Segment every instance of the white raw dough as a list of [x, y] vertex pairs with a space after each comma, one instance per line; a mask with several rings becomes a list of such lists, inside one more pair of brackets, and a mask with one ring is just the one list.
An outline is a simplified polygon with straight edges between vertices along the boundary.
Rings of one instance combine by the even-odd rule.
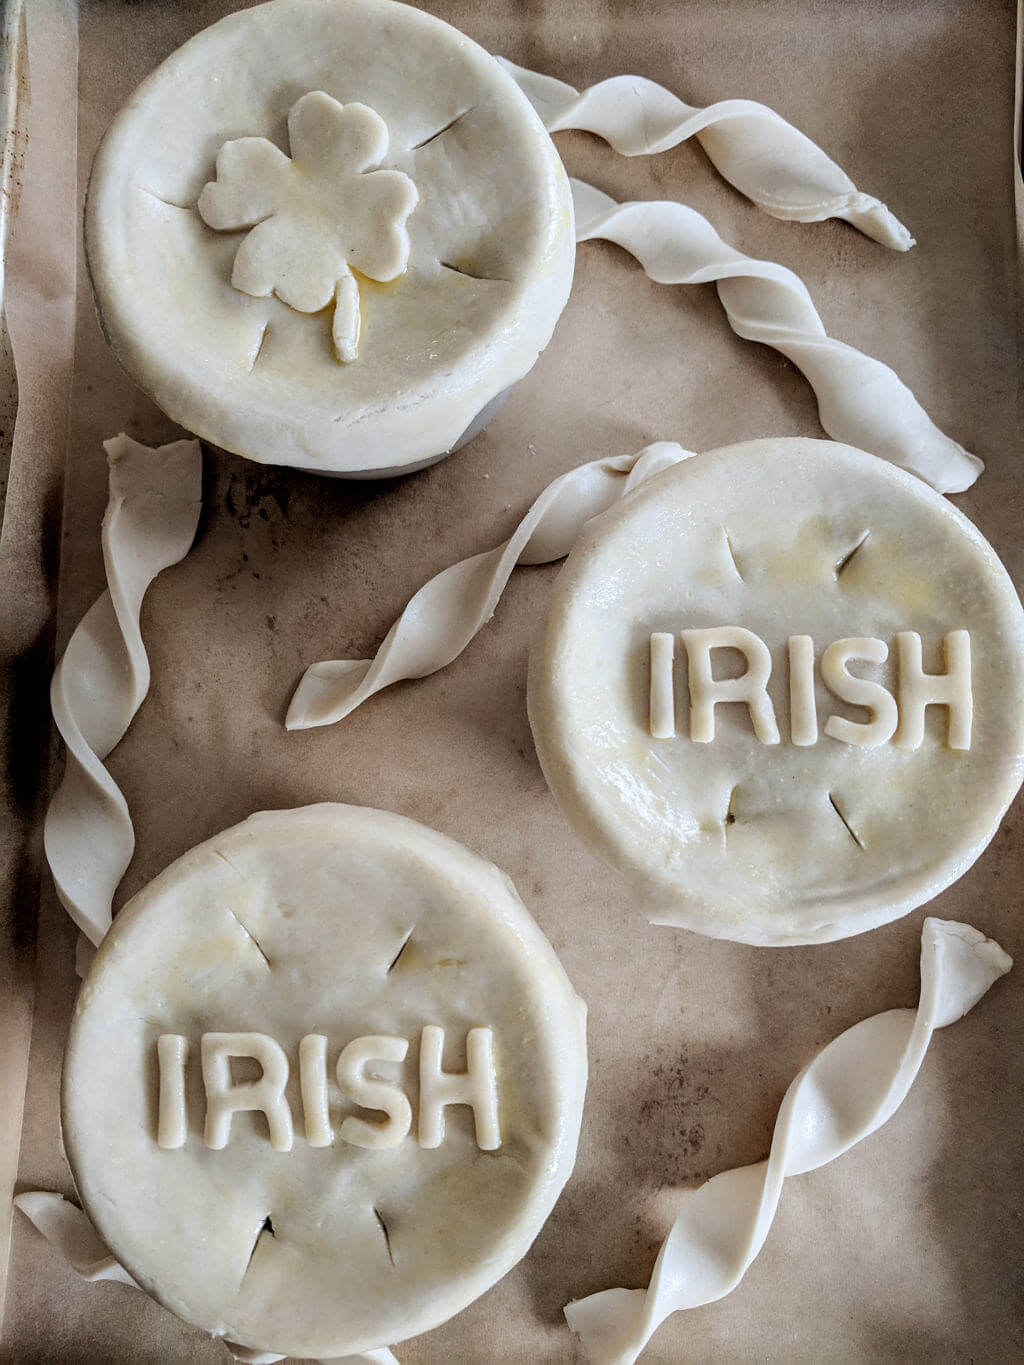
[[[332, 1357], [385, 1346], [438, 1325], [481, 1294], [522, 1257], [539, 1230], [573, 1167], [586, 1079], [585, 1011], [551, 949], [502, 873], [450, 840], [399, 816], [351, 807], [324, 805], [258, 815], [180, 858], [120, 912], [82, 988], [70, 1034], [63, 1081], [63, 1136], [82, 1202], [106, 1245], [137, 1282], [178, 1315], [235, 1343], [296, 1356]], [[463, 1071], [468, 1029], [493, 1030], [501, 1142], [496, 1150], [480, 1150], [468, 1106], [446, 1107], [445, 1136], [438, 1147], [422, 1147], [413, 1132], [391, 1149], [358, 1148], [339, 1137], [342, 1119], [357, 1112], [332, 1084], [335, 1057], [354, 1038], [381, 1033], [411, 1040], [406, 1061], [369, 1067], [400, 1081], [417, 1114], [419, 1032], [431, 1023], [446, 1029], [444, 1070]], [[273, 1149], [263, 1114], [235, 1113], [224, 1149], [205, 1145], [199, 1035], [249, 1031], [266, 1034], [283, 1047], [292, 1066], [285, 1094], [295, 1123], [291, 1151]], [[157, 1038], [169, 1032], [189, 1039], [187, 1142], [177, 1150], [157, 1146]], [[312, 1032], [328, 1036], [332, 1145], [315, 1147], [306, 1141], [298, 1071], [299, 1041]], [[275, 1235], [258, 1234], [269, 1214]]]
[[[87, 208], [86, 241], [91, 274], [107, 336], [126, 370], [170, 415], [203, 438], [262, 462], [361, 476], [418, 468], [451, 449], [483, 408], [527, 372], [547, 342], [569, 293], [575, 252], [571, 199], [561, 160], [533, 107], [496, 60], [454, 28], [419, 10], [385, 0], [275, 0], [229, 16], [183, 45], [142, 84], [112, 124], [94, 163]], [[319, 91], [344, 105], [365, 105], [385, 122], [388, 147], [378, 165], [410, 176], [418, 199], [406, 223], [411, 245], [407, 269], [390, 284], [358, 278], [361, 320], [356, 357], [340, 365], [331, 337], [331, 314], [298, 312], [275, 296], [253, 297], [231, 284], [236, 255], [247, 233], [209, 228], [195, 208], [225, 142], [264, 137], [289, 156], [288, 116], [298, 100]], [[282, 253], [277, 282], [303, 308], [317, 305], [307, 279], [294, 278], [303, 261], [302, 223], [292, 259], [283, 258], [289, 234], [271, 217], [264, 245]], [[236, 280], [247, 288], [265, 287], [273, 277], [242, 269]], [[307, 226], [318, 254], [326, 250], [320, 222]], [[396, 258], [366, 266], [385, 279]]]
[[[929, 917], [924, 920], [921, 947], [921, 991], [917, 1010], [894, 1009], [862, 1021], [837, 1037], [798, 1074], [787, 1091], [779, 1111], [768, 1160], [717, 1174], [687, 1198], [659, 1253], [648, 1289], [608, 1289], [567, 1305], [565, 1315], [593, 1365], [632, 1365], [662, 1321], [672, 1313], [716, 1302], [736, 1288], [768, 1236], [785, 1179], [817, 1169], [834, 1160], [887, 1122], [904, 1100], [923, 1061], [934, 1031], [956, 1022], [976, 1005], [993, 983], [1010, 970], [1013, 961], [999, 946], [969, 925]], [[823, 1227], [817, 1252], [826, 1254], [831, 1225]]]
[[695, 136], [721, 175], [766, 212], [785, 221], [818, 222], [833, 217], [842, 218], [873, 239], [894, 250], [907, 251], [916, 243], [907, 228], [876, 198], [857, 190], [848, 176], [825, 152], [768, 106], [744, 99], [727, 99], [702, 108], [686, 104], [666, 88], [640, 75], [622, 75], [605, 79], [581, 91], [564, 82], [498, 58], [527, 95], [551, 132], [575, 129], [592, 132], [625, 156], [654, 155]]
[[153, 449], [122, 435], [104, 442], [109, 468], [109, 498], [102, 526], [103, 559], [108, 586], [74, 630], [53, 677], [50, 695], [54, 721], [67, 749], [63, 778], [48, 807], [44, 827], [44, 847], [59, 899], [89, 944], [97, 945], [111, 925], [112, 898], [134, 852], [134, 830], [125, 798], [103, 763], [123, 737], [149, 689], [150, 667], [139, 625], [143, 597], [157, 574], [183, 559], [192, 544], [201, 511], [202, 453], [198, 441], [181, 441]]
[[[628, 877], [656, 921], [763, 945], [838, 939], [895, 918], [935, 895], [964, 872], [989, 843], [1024, 773], [1024, 614], [1006, 571], [974, 525], [918, 480], [855, 449], [822, 441], [778, 438], [735, 446], [678, 463], [587, 526], [554, 587], [544, 631], [531, 657], [529, 710], [538, 753], [550, 786], [570, 823]], [[820, 664], [825, 646], [846, 637], [878, 637], [891, 651], [886, 665], [851, 664], [850, 672], [895, 687], [896, 632], [919, 632], [926, 671], [941, 672], [941, 638], [960, 629], [972, 637], [974, 720], [971, 747], [960, 753], [946, 743], [946, 710], [929, 706], [921, 748], [848, 745], [824, 733], [829, 716], [864, 722], [868, 714], [825, 691]], [[677, 632], [719, 625], [745, 628], [765, 641], [774, 667], [768, 689], [783, 742], [768, 745], [757, 740], [745, 705], [716, 706], [716, 739], [706, 744], [688, 738], [687, 654]], [[819, 740], [803, 747], [790, 743], [787, 639], [801, 633], [814, 639]], [[654, 631], [676, 635], [676, 735], [653, 739], [649, 723], [649, 640]], [[717, 678], [728, 673], [727, 656], [718, 656]], [[863, 540], [840, 575], [836, 567]]]
[[817, 395], [820, 424], [831, 437], [893, 462], [923, 479], [940, 492], [961, 492], [972, 485], [984, 468], [982, 461], [936, 427], [911, 391], [888, 365], [829, 336], [803, 281], [784, 266], [746, 256], [721, 239], [709, 221], [687, 205], [670, 201], [643, 201], [620, 204], [590, 184], [574, 179], [572, 185], [578, 242], [596, 239], [611, 241], [633, 254], [653, 281], [665, 284], [704, 284], [714, 282], [733, 331], [743, 338], [774, 347], [800, 368]]

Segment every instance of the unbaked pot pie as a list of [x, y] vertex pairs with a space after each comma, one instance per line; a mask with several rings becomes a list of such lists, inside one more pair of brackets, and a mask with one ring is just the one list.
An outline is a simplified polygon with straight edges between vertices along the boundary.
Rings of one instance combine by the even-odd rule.
[[626, 876], [655, 921], [754, 944], [810, 943], [840, 938], [896, 918], [935, 896], [965, 871], [990, 841], [1024, 776], [1024, 614], [1007, 572], [973, 523], [921, 481], [876, 458], [837, 443], [799, 439], [753, 441], [685, 460], [649, 480], [586, 528], [557, 581], [543, 630], [530, 657], [529, 713], [538, 754], [550, 787], [573, 827]]
[[63, 1138], [83, 1206], [115, 1256], [144, 1289], [181, 1317], [227, 1340], [257, 1350], [326, 1358], [382, 1347], [434, 1327], [477, 1298], [525, 1254], [574, 1166], [586, 1079], [585, 1011], [558, 960], [503, 873], [452, 841], [403, 817], [355, 807], [324, 805], [257, 815], [181, 857], [121, 910], [78, 996], [61, 1085]]
[[94, 163], [86, 210], [87, 257], [103, 328], [125, 370], [175, 421], [219, 446], [262, 462], [354, 477], [396, 474], [428, 465], [474, 435], [547, 343], [570, 291], [575, 249], [571, 196], [562, 163], [536, 112], [496, 60], [456, 29], [424, 12], [389, 0], [274, 0], [223, 19], [185, 44], [144, 81], [111, 125]]

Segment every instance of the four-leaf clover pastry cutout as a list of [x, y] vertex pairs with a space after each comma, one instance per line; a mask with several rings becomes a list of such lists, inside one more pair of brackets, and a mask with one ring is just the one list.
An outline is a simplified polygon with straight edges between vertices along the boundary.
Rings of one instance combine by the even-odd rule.
[[288, 119], [290, 158], [265, 137], [246, 137], [224, 143], [216, 157], [216, 179], [205, 185], [196, 207], [208, 226], [223, 231], [250, 229], [235, 254], [231, 283], [240, 291], [259, 298], [273, 294], [302, 313], [315, 313], [334, 301], [332, 336], [336, 357], [345, 364], [357, 358], [361, 323], [358, 285], [353, 269], [378, 282], [392, 281], [407, 269], [410, 245], [406, 222], [419, 197], [411, 177], [397, 170], [377, 168], [389, 149], [387, 124], [374, 110], [360, 103], [341, 104], [321, 90], [304, 94], [290, 109]]

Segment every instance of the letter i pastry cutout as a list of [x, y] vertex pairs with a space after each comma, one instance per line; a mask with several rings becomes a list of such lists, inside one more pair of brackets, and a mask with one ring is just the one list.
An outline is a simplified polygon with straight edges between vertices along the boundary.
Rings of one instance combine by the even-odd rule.
[[306, 1140], [312, 1148], [330, 1147], [333, 1139], [330, 1120], [327, 1080], [327, 1058], [328, 1038], [321, 1034], [307, 1034], [301, 1041], [299, 1049], [300, 1087], [304, 1119]]
[[814, 643], [812, 637], [805, 635], [791, 635], [787, 642], [790, 676], [789, 690], [790, 702], [790, 736], [793, 744], [799, 747], [813, 746], [818, 741], [818, 725], [814, 677]]
[[672, 738], [676, 732], [673, 668], [674, 656], [674, 635], [663, 632], [655, 632], [650, 635], [650, 679], [649, 726], [652, 737], [656, 739]]
[[159, 1092], [158, 1107], [158, 1145], [165, 1150], [179, 1149], [184, 1146], [187, 1138], [187, 1119], [185, 1085], [185, 1068], [188, 1052], [187, 1038], [177, 1034], [162, 1034], [158, 1040]]

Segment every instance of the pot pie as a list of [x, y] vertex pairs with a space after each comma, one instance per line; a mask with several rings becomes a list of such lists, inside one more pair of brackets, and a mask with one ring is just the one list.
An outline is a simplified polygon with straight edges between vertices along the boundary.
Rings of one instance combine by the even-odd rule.
[[861, 451], [831, 442], [780, 438], [750, 442], [687, 459], [654, 476], [585, 528], [557, 581], [530, 668], [529, 712], [541, 766], [569, 822], [626, 875], [654, 920], [758, 945], [835, 940], [888, 921], [929, 900], [964, 873], [992, 838], [1024, 774], [1024, 614], [1012, 583], [994, 551], [964, 514], [913, 476]]
[[176, 1314], [234, 1344], [293, 1356], [333, 1358], [385, 1346], [437, 1326], [479, 1296], [525, 1255], [574, 1166], [586, 1080], [585, 1007], [506, 876], [450, 839], [395, 814], [331, 804], [257, 815], [177, 859], [120, 912], [98, 953], [77, 1002], [65, 1059], [62, 1096], [63, 1138], [82, 1204], [107, 1246], [141, 1286]]
[[392, 0], [272, 0], [224, 18], [186, 43], [145, 80], [111, 124], [94, 162], [86, 210], [86, 255], [103, 328], [123, 367], [176, 422], [217, 445], [261, 462], [353, 477], [405, 473], [433, 462], [476, 433], [547, 343], [570, 291], [575, 249], [571, 196], [559, 155], [529, 101], [495, 59], [449, 24]]

